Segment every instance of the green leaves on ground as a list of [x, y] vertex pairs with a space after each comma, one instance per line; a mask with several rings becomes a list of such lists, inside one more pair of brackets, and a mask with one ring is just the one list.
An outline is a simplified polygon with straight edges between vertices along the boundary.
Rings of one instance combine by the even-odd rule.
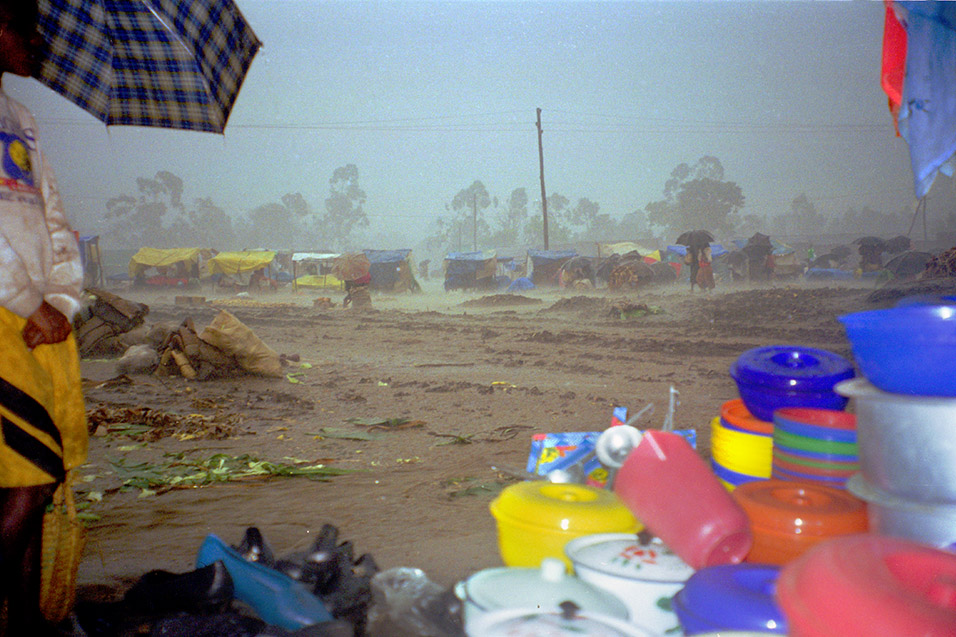
[[368, 427], [372, 429], [402, 429], [423, 426], [426, 421], [418, 420], [412, 420], [408, 418], [401, 417], [387, 418], [379, 418], [373, 417], [369, 418], [353, 417], [344, 421], [354, 424]]
[[166, 453], [167, 462], [159, 463], [142, 462], [134, 463], [122, 458], [108, 461], [123, 482], [123, 488], [138, 488], [145, 491], [152, 490], [205, 486], [217, 483], [274, 477], [304, 477], [314, 480], [326, 480], [330, 477], [350, 473], [350, 470], [334, 468], [321, 464], [310, 464], [297, 460], [291, 463], [280, 463], [263, 460], [247, 454], [236, 456], [221, 453], [202, 459], [187, 458], [185, 453]]

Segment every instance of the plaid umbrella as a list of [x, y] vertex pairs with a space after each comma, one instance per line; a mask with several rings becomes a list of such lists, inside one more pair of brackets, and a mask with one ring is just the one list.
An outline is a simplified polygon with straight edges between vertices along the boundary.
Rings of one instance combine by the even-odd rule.
[[109, 125], [127, 125], [194, 130], [222, 133], [234, 102], [251, 61], [261, 44], [232, 0], [39, 0], [39, 28], [48, 49], [38, 77], [41, 81]]

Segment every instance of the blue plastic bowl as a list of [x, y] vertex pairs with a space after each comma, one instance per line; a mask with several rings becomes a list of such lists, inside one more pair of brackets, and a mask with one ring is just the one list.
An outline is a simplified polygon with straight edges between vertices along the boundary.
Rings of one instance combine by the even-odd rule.
[[826, 350], [798, 346], [778, 345], [751, 349], [745, 352], [731, 365], [730, 373], [736, 382], [740, 396], [748, 410], [758, 419], [772, 422], [775, 409], [787, 407], [806, 407], [839, 410], [845, 409], [848, 399], [836, 393], [832, 388], [838, 383], [854, 376], [852, 364], [844, 358]]
[[861, 312], [838, 317], [845, 329], [852, 348], [854, 358], [864, 376], [876, 387], [889, 393], [929, 396], [956, 397], [956, 306], [947, 304], [935, 305], [912, 304], [893, 308]]

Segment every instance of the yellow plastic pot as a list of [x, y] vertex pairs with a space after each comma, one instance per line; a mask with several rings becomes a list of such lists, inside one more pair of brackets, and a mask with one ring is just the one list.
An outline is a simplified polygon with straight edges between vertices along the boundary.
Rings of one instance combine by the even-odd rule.
[[538, 567], [545, 556], [562, 559], [570, 571], [573, 566], [563, 552], [565, 544], [576, 537], [599, 533], [637, 533], [644, 527], [613, 492], [579, 484], [562, 484], [539, 481], [528, 481], [507, 486], [490, 505], [490, 509], [497, 522], [499, 548], [504, 565], [516, 567]]

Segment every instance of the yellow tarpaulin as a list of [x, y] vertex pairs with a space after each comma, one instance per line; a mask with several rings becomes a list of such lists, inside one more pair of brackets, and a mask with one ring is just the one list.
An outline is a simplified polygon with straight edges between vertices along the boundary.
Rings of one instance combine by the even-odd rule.
[[181, 262], [187, 263], [187, 267], [197, 263], [204, 249], [196, 248], [162, 249], [143, 247], [131, 259], [129, 265], [129, 275], [134, 278], [151, 267], [169, 267]]
[[650, 253], [650, 249], [633, 242], [620, 242], [616, 243], [598, 243], [599, 255], [602, 258], [606, 258], [614, 254], [623, 255], [629, 252], [636, 250], [642, 255]]
[[344, 283], [333, 275], [304, 275], [296, 278], [295, 282], [296, 286], [324, 289], [344, 289]]
[[236, 252], [221, 252], [208, 261], [208, 274], [226, 274], [231, 275], [255, 271], [263, 268], [272, 263], [276, 255], [276, 251], [240, 251]]

